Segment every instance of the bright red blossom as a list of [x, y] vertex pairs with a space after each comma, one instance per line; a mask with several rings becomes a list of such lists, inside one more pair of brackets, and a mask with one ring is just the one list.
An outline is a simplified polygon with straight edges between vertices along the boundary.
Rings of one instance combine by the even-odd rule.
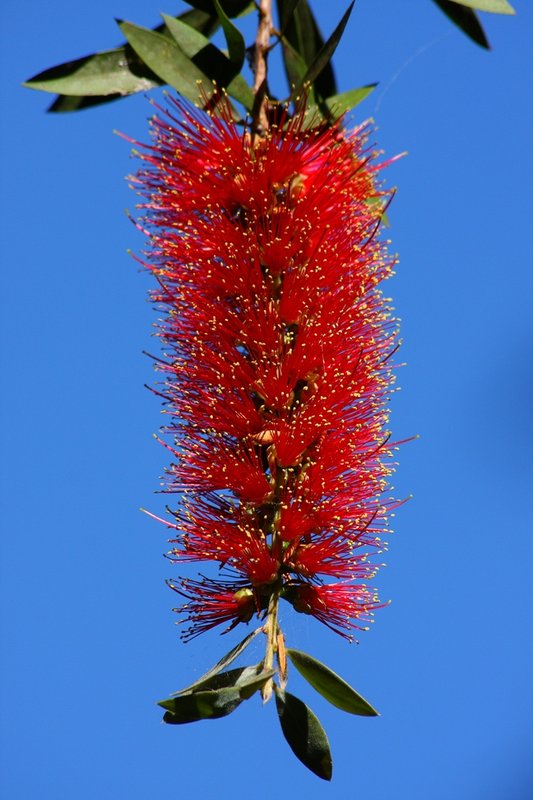
[[163, 395], [175, 461], [168, 470], [166, 491], [184, 493], [174, 519], [171, 560], [218, 563], [226, 577], [171, 581], [172, 588], [189, 600], [181, 609], [190, 622], [185, 639], [221, 623], [237, 624], [265, 611], [270, 592], [277, 591], [299, 611], [307, 612], [342, 634], [366, 621], [379, 600], [364, 584], [376, 572], [368, 557], [380, 551], [391, 501], [384, 496], [391, 469], [391, 447], [387, 442], [387, 402], [392, 383], [390, 356], [395, 348], [396, 328], [378, 286], [391, 272], [392, 262], [377, 235], [382, 197], [373, 152], [367, 147], [368, 126], [347, 133], [340, 124], [319, 123], [307, 128], [303, 109], [259, 139], [234, 124], [226, 107], [210, 116], [176, 100], [172, 110], [152, 119], [153, 143], [140, 154], [145, 166], [134, 180], [145, 198], [143, 226], [150, 238], [149, 267], [159, 283], [151, 298], [166, 314], [158, 329], [166, 356], [157, 364], [165, 380]]

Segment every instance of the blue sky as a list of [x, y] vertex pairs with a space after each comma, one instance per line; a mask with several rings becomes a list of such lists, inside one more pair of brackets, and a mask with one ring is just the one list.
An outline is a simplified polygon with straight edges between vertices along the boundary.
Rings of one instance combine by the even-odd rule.
[[[298, 790], [308, 799], [366, 797], [375, 800], [527, 800], [533, 791], [531, 760], [533, 569], [531, 478], [532, 417], [531, 210], [531, 3], [516, 0], [517, 17], [482, 17], [494, 50], [487, 54], [460, 34], [429, 0], [358, 0], [335, 62], [341, 90], [379, 80], [378, 90], [353, 114], [356, 122], [373, 115], [378, 126], [377, 140], [388, 156], [406, 150], [410, 154], [388, 170], [388, 183], [399, 188], [390, 213], [392, 246], [402, 260], [388, 288], [402, 322], [404, 366], [393, 402], [392, 426], [396, 437], [421, 436], [401, 449], [396, 494], [415, 498], [398, 510], [386, 568], [378, 578], [382, 597], [393, 599], [358, 646], [350, 646], [312, 620], [286, 612], [283, 619], [291, 645], [326, 659], [382, 712], [377, 720], [343, 715], [291, 676], [291, 689], [309, 703], [329, 733], [335, 762], [332, 786], [317, 780], [295, 760], [279, 733], [274, 707], [252, 699], [228, 719], [175, 728], [163, 726], [154, 701], [197, 677], [239, 638], [241, 631], [222, 639], [214, 633], [182, 646], [171, 610], [175, 597], [166, 589], [165, 530], [139, 512], [140, 505], [161, 513], [164, 503], [156, 491], [167, 454], [151, 438], [160, 423], [159, 403], [142, 385], [152, 380], [151, 363], [140, 351], [155, 349], [150, 328], [156, 317], [144, 298], [150, 282], [125, 251], [142, 247], [139, 235], [123, 213], [136, 202], [123, 177], [133, 168], [127, 143], [112, 134], [114, 127], [145, 141], [150, 107], [142, 96], [74, 115], [45, 115], [49, 97], [20, 88], [20, 82], [46, 67], [120, 42], [113, 16], [152, 26], [161, 12], [179, 8], [134, 0], [95, 0], [91, 3], [7, 1], [2, 9], [2, 251], [4, 266], [2, 309], [2, 550], [2, 790], [10, 800], [82, 800], [195, 795], [209, 800], [251, 796], [261, 800]], [[324, 32], [331, 32], [346, 4], [314, 2]]]

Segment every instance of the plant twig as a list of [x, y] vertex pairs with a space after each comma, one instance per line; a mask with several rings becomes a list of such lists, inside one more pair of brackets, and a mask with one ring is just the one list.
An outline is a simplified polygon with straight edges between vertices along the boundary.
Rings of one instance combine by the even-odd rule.
[[271, 35], [273, 26], [272, 21], [272, 0], [259, 0], [258, 6], [259, 20], [255, 44], [253, 69], [254, 75], [254, 84], [253, 88], [256, 98], [254, 106], [252, 129], [253, 133], [260, 135], [266, 132], [269, 128], [267, 82], [267, 61]]

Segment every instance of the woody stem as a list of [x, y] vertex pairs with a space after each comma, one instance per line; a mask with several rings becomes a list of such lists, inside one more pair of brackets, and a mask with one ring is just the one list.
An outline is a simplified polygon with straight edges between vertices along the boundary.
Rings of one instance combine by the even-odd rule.
[[[270, 597], [267, 615], [267, 619], [264, 630], [267, 639], [263, 669], [268, 670], [272, 668], [274, 663], [274, 656], [277, 651], [278, 643], [278, 619], [279, 589], [275, 589], [272, 593]], [[262, 692], [263, 701], [266, 702], [271, 698], [273, 687], [273, 679], [269, 679], [263, 687]]]
[[255, 44], [253, 69], [254, 75], [254, 84], [253, 89], [256, 99], [254, 104], [253, 121], [252, 129], [254, 133], [260, 135], [268, 130], [269, 124], [267, 109], [268, 104], [267, 87], [267, 59], [272, 29], [272, 0], [259, 0], [258, 6], [259, 20]]

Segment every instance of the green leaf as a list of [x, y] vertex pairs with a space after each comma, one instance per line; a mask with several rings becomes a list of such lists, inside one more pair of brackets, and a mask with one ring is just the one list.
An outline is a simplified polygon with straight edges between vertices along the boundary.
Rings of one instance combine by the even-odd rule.
[[338, 45], [352, 11], [355, 0], [352, 0], [346, 12], [332, 34], [320, 49], [312, 63], [311, 63], [303, 80], [303, 84], [307, 83], [313, 84], [324, 69], [329, 63]]
[[[295, 70], [293, 51], [297, 53], [306, 65], [306, 69], [313, 63], [324, 44], [324, 40], [307, 0], [300, 0], [295, 7], [293, 0], [277, 0], [278, 13], [281, 28], [284, 34], [282, 42], [284, 63], [288, 81], [291, 88], [300, 86], [302, 77], [299, 66]], [[316, 79], [313, 89], [322, 97], [327, 97], [336, 93], [337, 89], [333, 70], [331, 64], [327, 63]]]
[[[130, 46], [126, 44], [113, 50], [98, 53], [57, 66], [36, 75], [25, 84], [30, 88], [61, 92], [47, 111], [60, 112], [77, 110], [112, 101], [133, 93], [146, 90], [163, 83], [144, 63]], [[218, 18], [197, 10], [190, 10], [180, 15], [181, 21], [209, 36], [213, 34], [219, 26]], [[165, 34], [165, 29], [162, 24], [154, 30]], [[47, 85], [36, 86], [37, 81]], [[50, 81], [55, 81], [55, 89]]]
[[[250, 11], [254, 8], [254, 2], [251, 0], [221, 0], [221, 5], [226, 15], [231, 18], [242, 16]], [[215, 14], [214, 0], [185, 0], [187, 3], [195, 8], [211, 14]]]
[[433, 0], [448, 17], [454, 23], [473, 41], [485, 49], [490, 49], [490, 45], [476, 14], [472, 9], [464, 7], [450, 0]]
[[325, 780], [331, 780], [332, 774], [332, 761], [328, 738], [320, 722], [311, 710], [300, 700], [287, 692], [275, 688], [276, 705], [281, 726], [284, 736], [295, 755], [302, 763], [316, 775]]
[[254, 94], [244, 78], [226, 56], [204, 36], [175, 18], [163, 15], [166, 26], [176, 43], [191, 60], [211, 81], [215, 80], [218, 86], [226, 88], [228, 94], [243, 105], [248, 111], [252, 110], [254, 102]]
[[300, 673], [325, 699], [338, 708], [352, 714], [366, 716], [379, 716], [378, 712], [346, 682], [327, 666], [307, 654], [297, 650], [288, 649], [287, 654], [293, 664]]
[[354, 108], [360, 103], [377, 87], [378, 83], [374, 83], [341, 93], [325, 99], [324, 101], [328, 109], [337, 117]]
[[498, 14], [509, 15], [513, 15], [516, 13], [513, 7], [505, 0], [455, 0], [456, 3], [482, 11]]
[[191, 686], [184, 690], [172, 694], [171, 697], [180, 696], [194, 692], [208, 690], [206, 689], [214, 690], [223, 688], [234, 687], [241, 681], [246, 680], [257, 675], [261, 665], [241, 667], [212, 675], [204, 679], [200, 679]]
[[[175, 697], [170, 697], [157, 703], [168, 712], [164, 715], [164, 721], [173, 724], [184, 724], [205, 719], [214, 719], [226, 716], [234, 711], [244, 700], [248, 699], [276, 674], [274, 669], [267, 670], [257, 673], [258, 666], [246, 667], [229, 671], [218, 676], [218, 683], [223, 685], [216, 688], [205, 688]], [[216, 679], [210, 679], [216, 684]]]
[[216, 674], [206, 679], [198, 681], [190, 688], [184, 691], [172, 694], [171, 698], [178, 695], [181, 696], [195, 692], [207, 690], [216, 690], [224, 688], [235, 687], [247, 694], [251, 687], [255, 686], [260, 687], [270, 678], [275, 674], [275, 670], [262, 671], [262, 664], [237, 668]]
[[47, 109], [47, 112], [54, 112], [58, 113], [82, 110], [116, 100], [121, 98], [123, 95], [116, 94], [101, 96], [70, 96], [59, 94]]
[[249, 699], [256, 691], [264, 686], [266, 682], [272, 678], [276, 673], [276, 669], [271, 669], [267, 670], [264, 670], [254, 676], [250, 676], [245, 679], [241, 679], [237, 682], [236, 686], [242, 699]]
[[228, 715], [234, 711], [243, 701], [237, 689], [233, 688], [223, 688], [218, 690], [207, 690], [193, 693], [182, 696], [161, 701], [157, 704], [168, 710], [163, 719], [163, 721], [172, 724], [184, 724], [205, 719], [217, 719]]
[[117, 21], [128, 42], [139, 56], [157, 76], [181, 93], [185, 97], [194, 103], [198, 102], [200, 94], [200, 84], [208, 97], [213, 93], [213, 86], [205, 74], [196, 66], [175, 41], [149, 29], [141, 27], [125, 21]]
[[291, 20], [295, 10], [300, 0], [278, 0], [278, 12], [280, 16], [280, 21], [279, 25], [280, 31], [282, 34]]
[[52, 67], [34, 76], [23, 84], [27, 88], [68, 95], [103, 96], [111, 94], [125, 95], [140, 91], [146, 91], [161, 83], [157, 75], [152, 72], [129, 45], [117, 50], [107, 51]]
[[229, 59], [237, 71], [240, 71], [244, 62], [245, 54], [245, 42], [241, 33], [225, 13], [218, 0], [214, 0], [214, 6], [222, 27], [228, 48]]
[[213, 676], [215, 676], [231, 664], [246, 648], [263, 628], [257, 628], [246, 636], [242, 641], [235, 646], [226, 654], [211, 668], [195, 682], [184, 689], [174, 693], [175, 695], [179, 695], [191, 692], [197, 687], [201, 686]]
[[291, 84], [294, 86], [301, 86], [307, 71], [307, 65], [303, 58], [283, 35], [281, 39], [284, 52], [284, 58], [287, 70], [291, 76]]

